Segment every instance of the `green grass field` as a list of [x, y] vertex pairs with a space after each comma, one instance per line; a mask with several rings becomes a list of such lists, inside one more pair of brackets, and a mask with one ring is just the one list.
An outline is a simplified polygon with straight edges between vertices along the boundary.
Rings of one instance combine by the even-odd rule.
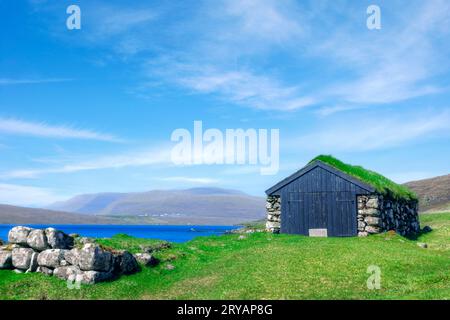
[[[274, 235], [263, 233], [246, 234], [244, 240], [237, 234], [198, 238], [183, 244], [177, 244], [156, 254], [161, 260], [159, 267], [145, 268], [138, 274], [122, 277], [117, 281], [89, 286], [83, 286], [79, 289], [68, 289], [65, 281], [39, 274], [16, 274], [11, 271], [0, 271], [0, 299], [7, 299], [450, 299], [450, 213], [421, 215], [421, 226], [430, 225], [435, 231], [420, 236], [417, 240], [409, 240], [396, 235], [384, 234], [362, 238], [313, 238], [289, 235]], [[156, 241], [131, 238], [123, 235], [99, 241], [104, 245], [115, 248], [123, 248], [138, 252], [140, 244], [153, 245]], [[381, 290], [369, 290], [366, 283], [368, 276], [367, 269], [371, 264], [381, 267]], [[429, 245], [428, 250], [418, 247], [416, 242], [425, 242]], [[166, 268], [168, 264], [174, 265], [173, 271]]]

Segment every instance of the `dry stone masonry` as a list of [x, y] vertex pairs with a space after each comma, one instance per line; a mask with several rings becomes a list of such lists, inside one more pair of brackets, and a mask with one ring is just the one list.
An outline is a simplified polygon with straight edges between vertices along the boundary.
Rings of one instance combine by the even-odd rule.
[[403, 236], [411, 234], [418, 233], [420, 230], [418, 211], [418, 201], [412, 200], [397, 200], [381, 195], [378, 194], [374, 195], [366, 195], [358, 197], [358, 236], [366, 236], [369, 234], [374, 234], [383, 232], [393, 230]]
[[139, 261], [146, 265], [153, 265], [155, 261], [151, 254], [140, 255], [136, 257], [127, 251], [119, 251], [107, 250], [87, 238], [82, 238], [78, 246], [74, 246], [75, 242], [73, 237], [53, 228], [39, 229], [19, 226], [11, 229], [8, 235], [8, 244], [0, 246], [0, 269], [11, 269], [18, 273], [39, 272], [49, 276], [53, 275], [61, 279], [76, 281], [86, 284], [91, 284], [114, 279], [123, 274], [132, 274], [140, 270]]
[[267, 218], [266, 227], [267, 231], [274, 233], [278, 233], [280, 232], [281, 224], [281, 200], [279, 196], [268, 196], [266, 202]]

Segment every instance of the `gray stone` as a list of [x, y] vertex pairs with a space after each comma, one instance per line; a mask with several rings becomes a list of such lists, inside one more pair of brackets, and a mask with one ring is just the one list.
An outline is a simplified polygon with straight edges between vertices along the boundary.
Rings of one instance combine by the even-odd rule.
[[35, 253], [33, 249], [29, 248], [16, 248], [12, 250], [12, 262], [13, 266], [17, 269], [24, 270], [28, 270], [32, 264], [32, 260], [33, 256]]
[[111, 252], [105, 251], [97, 245], [93, 244], [86, 244], [81, 250], [78, 264], [81, 270], [86, 271], [102, 271], [107, 272], [112, 270], [113, 266], [113, 256]]
[[86, 284], [94, 284], [112, 279], [115, 276], [110, 272], [89, 271], [85, 271], [81, 273], [81, 283]]
[[381, 232], [381, 229], [373, 226], [366, 226], [365, 231], [370, 234], [376, 234]]
[[10, 243], [17, 244], [25, 246], [27, 246], [27, 238], [29, 234], [32, 230], [32, 228], [22, 226], [18, 226], [11, 229], [8, 234], [8, 240]]
[[145, 266], [153, 266], [157, 265], [159, 261], [152, 255], [148, 253], [138, 253], [134, 255], [134, 256], [138, 262], [144, 265]]
[[366, 216], [378, 216], [380, 215], [380, 211], [378, 209], [372, 208], [368, 208], [360, 210], [361, 214], [362, 214]]
[[371, 208], [378, 208], [379, 206], [379, 201], [378, 197], [371, 197], [371, 199], [370, 197], [366, 203], [366, 207]]
[[10, 251], [0, 251], [0, 269], [11, 269], [12, 267], [12, 252]]
[[61, 261], [64, 259], [65, 255], [65, 250], [57, 249], [47, 249], [49, 250], [42, 251], [38, 256], [38, 265], [41, 266], [49, 268], [53, 268], [53, 269], [60, 266], [61, 265]]
[[366, 218], [364, 219], [367, 224], [373, 226], [379, 226], [381, 222], [381, 219], [377, 217], [367, 216], [368, 217], [364, 217]]
[[53, 270], [53, 275], [61, 279], [66, 280], [75, 280], [77, 275], [81, 275], [83, 273], [82, 272], [79, 267], [75, 266], [66, 266], [62, 267], [58, 267]]
[[51, 248], [48, 244], [46, 235], [44, 231], [45, 230], [35, 229], [31, 231], [30, 232], [27, 238], [27, 242], [28, 246], [38, 251], [42, 251]]
[[74, 243], [74, 239], [68, 235], [61, 231], [57, 230], [53, 228], [48, 228], [44, 230], [47, 237], [48, 242], [51, 248], [56, 249], [70, 249], [72, 248]]
[[39, 266], [36, 271], [37, 272], [42, 273], [49, 276], [53, 275], [53, 269], [48, 268], [43, 266]]
[[115, 257], [115, 258], [117, 262], [117, 271], [122, 274], [131, 274], [135, 273], [139, 271], [139, 267], [138, 263], [136, 259], [132, 254], [127, 251], [124, 251]]
[[279, 229], [281, 225], [280, 222], [276, 222], [268, 221], [266, 223], [266, 229], [272, 230], [275, 229]]
[[364, 229], [366, 225], [366, 223], [362, 221], [358, 221], [358, 229], [360, 230], [364, 230]]
[[368, 236], [368, 232], [362, 231], [364, 232], [358, 232], [358, 236], [361, 237], [367, 237]]
[[60, 266], [68, 266], [71, 264], [69, 263], [65, 260], [61, 260], [60, 262]]
[[74, 248], [70, 250], [66, 250], [64, 256], [65, 261], [72, 265], [78, 266], [79, 264], [81, 250], [77, 248]]

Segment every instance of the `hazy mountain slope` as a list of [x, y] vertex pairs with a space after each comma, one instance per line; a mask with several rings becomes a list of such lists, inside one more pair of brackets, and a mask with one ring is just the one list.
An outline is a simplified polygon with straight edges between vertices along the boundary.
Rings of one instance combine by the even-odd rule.
[[66, 201], [60, 201], [48, 206], [48, 209], [60, 210], [62, 211], [83, 213], [86, 214], [92, 213], [96, 213], [100, 211], [110, 203], [115, 201], [128, 194], [116, 193], [100, 193], [98, 194], [88, 194], [76, 196]]
[[420, 211], [433, 211], [450, 210], [450, 173], [449, 175], [441, 176], [433, 178], [422, 180], [409, 182], [405, 184], [407, 186], [415, 192], [419, 196], [420, 206]]
[[122, 216], [147, 216], [175, 222], [178, 220], [199, 222], [204, 221], [219, 221], [223, 223], [236, 223], [260, 219], [265, 216], [265, 202], [264, 198], [251, 196], [236, 190], [213, 188], [196, 188], [184, 190], [157, 190], [146, 192], [122, 194], [94, 194], [78, 196], [67, 201], [54, 204], [51, 208], [81, 213]]
[[6, 205], [0, 205], [0, 224], [116, 224], [120, 223], [120, 219], [101, 216], [90, 216], [81, 214], [64, 212], [41, 209], [30, 208]]

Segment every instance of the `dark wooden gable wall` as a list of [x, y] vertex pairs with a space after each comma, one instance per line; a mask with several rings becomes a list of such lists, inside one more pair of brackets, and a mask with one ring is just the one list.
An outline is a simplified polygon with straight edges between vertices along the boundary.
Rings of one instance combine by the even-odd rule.
[[345, 176], [334, 170], [328, 170], [326, 166], [319, 165], [314, 167], [298, 177], [289, 182], [276, 191], [276, 194], [281, 196], [281, 233], [301, 234], [308, 235], [310, 229], [328, 229], [328, 236], [353, 236], [357, 234], [357, 205], [356, 200], [357, 195], [370, 193], [370, 190], [354, 183], [354, 180]]

